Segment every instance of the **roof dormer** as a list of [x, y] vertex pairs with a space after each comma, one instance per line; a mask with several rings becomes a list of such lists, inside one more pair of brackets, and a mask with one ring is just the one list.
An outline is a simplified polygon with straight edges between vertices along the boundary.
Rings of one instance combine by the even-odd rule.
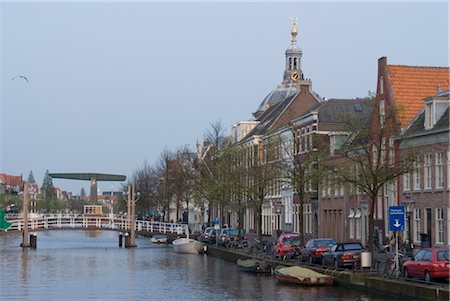
[[443, 115], [448, 108], [450, 103], [449, 100], [449, 90], [445, 91], [441, 91], [440, 87], [438, 87], [438, 92], [434, 95], [425, 99], [425, 108], [424, 129], [429, 130], [433, 128]]

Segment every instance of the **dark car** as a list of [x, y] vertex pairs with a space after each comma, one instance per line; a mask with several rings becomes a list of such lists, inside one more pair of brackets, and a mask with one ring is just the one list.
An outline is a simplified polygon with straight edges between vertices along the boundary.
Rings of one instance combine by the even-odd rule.
[[274, 256], [276, 258], [296, 258], [299, 256], [301, 247], [300, 244], [300, 238], [299, 234], [288, 233], [290, 234], [281, 234], [273, 248]]
[[239, 230], [235, 228], [230, 228], [226, 236], [226, 241], [236, 241], [244, 239], [245, 240], [247, 239], [247, 235], [243, 229]]
[[213, 228], [211, 227], [206, 227], [202, 233], [200, 235], [198, 239], [199, 241], [204, 242], [208, 242], [208, 239], [210, 231]]
[[215, 244], [216, 243], [216, 239], [220, 231], [220, 229], [219, 229], [212, 228], [208, 230], [207, 234], [207, 238], [206, 242], [211, 244]]
[[364, 248], [362, 244], [358, 242], [345, 242], [343, 243], [338, 243], [332, 246], [329, 250], [322, 253], [322, 265], [326, 266], [343, 267], [352, 267], [358, 264], [360, 260], [360, 255]]
[[430, 281], [437, 278], [449, 278], [450, 269], [449, 250], [448, 248], [426, 248], [418, 251], [412, 260], [406, 260], [403, 264], [403, 273], [406, 278], [412, 277], [416, 277], [421, 278], [426, 280], [424, 281]]
[[217, 240], [217, 244], [220, 246], [224, 246], [227, 240], [226, 239], [227, 235], [230, 230], [230, 228], [222, 228], [219, 233], [218, 236]]
[[301, 249], [301, 253], [300, 258], [301, 261], [308, 261], [311, 263], [322, 263], [322, 254], [326, 251], [330, 250], [331, 247], [336, 243], [333, 239], [329, 238], [317, 238], [315, 239], [311, 239], [306, 243], [305, 247]]

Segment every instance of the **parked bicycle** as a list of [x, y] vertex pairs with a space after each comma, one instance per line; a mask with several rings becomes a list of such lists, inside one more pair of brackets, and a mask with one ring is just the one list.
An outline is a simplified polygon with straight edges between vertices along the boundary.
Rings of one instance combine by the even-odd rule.
[[256, 254], [261, 255], [268, 254], [271, 252], [273, 252], [273, 244], [265, 240], [259, 240], [256, 238], [252, 238], [251, 243], [250, 252]]
[[392, 277], [400, 277], [402, 273], [402, 268], [403, 262], [407, 259], [404, 253], [398, 252], [398, 270], [396, 267], [397, 258], [397, 254], [393, 253], [390, 253], [386, 260], [386, 262], [382, 263], [378, 266], [378, 271], [380, 275]]
[[240, 240], [235, 240], [227, 241], [225, 245], [226, 248], [231, 249], [229, 248], [240, 249], [246, 249], [250, 247], [250, 244], [248, 240], [242, 239], [238, 239]]

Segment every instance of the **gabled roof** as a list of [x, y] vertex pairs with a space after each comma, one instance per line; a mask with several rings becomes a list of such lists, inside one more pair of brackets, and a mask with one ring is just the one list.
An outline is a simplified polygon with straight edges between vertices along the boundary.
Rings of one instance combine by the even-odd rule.
[[253, 136], [258, 135], [262, 135], [266, 133], [272, 124], [276, 121], [279, 116], [284, 110], [291, 102], [295, 98], [297, 94], [295, 94], [290, 96], [284, 100], [268, 108], [259, 118], [259, 124], [248, 133], [241, 141], [244, 141]]
[[[444, 131], [449, 131], [449, 108], [447, 108], [440, 118], [436, 122], [436, 123], [431, 129], [425, 130], [425, 108], [423, 108], [413, 119], [406, 129], [402, 136], [408, 137], [409, 136], [416, 136], [426, 134], [431, 134]], [[449, 92], [448, 90], [436, 94], [435, 96], [449, 96]]]
[[367, 100], [358, 98], [356, 99], [330, 99], [320, 105], [321, 106], [317, 109], [318, 113], [318, 118], [320, 123], [341, 123], [345, 121], [345, 118], [357, 118], [363, 116], [368, 117], [372, 112], [373, 107]]
[[449, 76], [450, 68], [446, 67], [428, 67], [414, 66], [392, 65], [387, 65], [389, 80], [395, 102], [399, 111], [399, 120], [401, 128], [405, 128], [408, 124], [424, 106], [423, 99], [436, 93], [438, 86], [445, 90], [449, 89]]
[[17, 176], [9, 175], [4, 173], [0, 173], [0, 177], [6, 182], [4, 184], [8, 187], [17, 186], [21, 186], [22, 182], [22, 178], [21, 176]]

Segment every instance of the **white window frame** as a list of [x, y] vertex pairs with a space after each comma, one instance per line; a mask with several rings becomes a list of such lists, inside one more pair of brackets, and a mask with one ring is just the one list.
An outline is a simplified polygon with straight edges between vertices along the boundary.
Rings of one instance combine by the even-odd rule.
[[403, 174], [403, 191], [410, 191], [410, 188], [411, 184], [410, 186], [411, 175], [408, 171], [407, 173]]
[[312, 232], [312, 205], [310, 204], [304, 204], [303, 207], [304, 220], [304, 224], [305, 234], [311, 234]]
[[443, 157], [443, 153], [441, 152], [435, 154], [435, 189], [443, 189], [444, 183], [444, 176]]
[[432, 188], [432, 154], [430, 153], [428, 153], [424, 155], [424, 190], [431, 190]]
[[384, 128], [385, 118], [385, 102], [384, 100], [380, 100], [379, 106], [380, 120], [380, 127], [383, 128]]
[[420, 233], [422, 233], [422, 220], [421, 218], [422, 212], [421, 208], [414, 208], [414, 242], [416, 243], [420, 243]]
[[444, 209], [442, 208], [436, 208], [436, 244], [444, 244], [445, 236], [445, 228]]
[[348, 218], [349, 220], [349, 237], [350, 239], [354, 239], [355, 237], [355, 220], [354, 218], [355, 214], [355, 210], [351, 208], [349, 212]]
[[361, 211], [360, 209], [356, 209], [355, 216], [355, 238], [357, 239], [361, 239], [362, 235], [362, 231], [361, 216]]
[[420, 156], [417, 156], [416, 160], [414, 161], [413, 180], [413, 190], [416, 191], [420, 191], [421, 188], [420, 187], [421, 182], [420, 179]]
[[425, 109], [425, 130], [431, 129], [432, 128], [434, 124], [433, 123], [433, 106], [431, 102], [430, 104], [426, 104]]

